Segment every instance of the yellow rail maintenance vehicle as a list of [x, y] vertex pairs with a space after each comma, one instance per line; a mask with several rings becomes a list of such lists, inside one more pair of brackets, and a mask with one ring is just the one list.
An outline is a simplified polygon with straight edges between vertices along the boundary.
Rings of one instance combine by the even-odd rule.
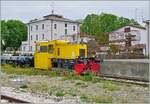
[[44, 42], [40, 42], [36, 43], [36, 47], [34, 55], [34, 67], [37, 69], [51, 69], [53, 67], [71, 68], [72, 68], [76, 58], [78, 57], [82, 57], [87, 58], [87, 46], [85, 44], [71, 43], [65, 40], [54, 40], [52, 41]]

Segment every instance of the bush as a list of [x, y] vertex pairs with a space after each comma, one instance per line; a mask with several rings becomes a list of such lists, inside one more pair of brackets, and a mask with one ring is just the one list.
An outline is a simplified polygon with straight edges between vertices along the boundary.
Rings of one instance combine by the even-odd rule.
[[61, 97], [65, 95], [65, 92], [62, 90], [60, 90], [56, 92], [56, 96], [59, 97]]

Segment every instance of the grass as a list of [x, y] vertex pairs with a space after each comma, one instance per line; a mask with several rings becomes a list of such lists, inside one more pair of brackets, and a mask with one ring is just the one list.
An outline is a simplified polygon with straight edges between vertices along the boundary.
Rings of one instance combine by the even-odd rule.
[[59, 70], [60, 69], [54, 70], [42, 70], [26, 67], [25, 68], [19, 67], [15, 67], [11, 65], [7, 64], [3, 65], [2, 66], [2, 67], [1, 71], [8, 74], [21, 75], [44, 75], [52, 77], [56, 77], [60, 76], [59, 77], [61, 76], [63, 81], [68, 80], [81, 80], [87, 82], [92, 81], [94, 83], [100, 82], [101, 81], [99, 77], [97, 76], [95, 76], [91, 74], [82, 75], [78, 75], [74, 74], [74, 72], [73, 71]]
[[65, 95], [65, 92], [62, 90], [58, 90], [55, 95], [58, 97], [61, 97]]
[[62, 77], [62, 80], [81, 80], [86, 82], [91, 81], [93, 80], [93, 76], [91, 74], [81, 75], [77, 75], [73, 73], [70, 74]]
[[88, 85], [84, 82], [78, 82], [74, 85], [84, 88], [88, 87]]
[[100, 77], [96, 76], [94, 76], [92, 80], [92, 83], [97, 83], [101, 81]]
[[37, 83], [30, 83], [28, 86], [29, 90], [32, 92], [38, 92], [36, 91], [40, 92], [44, 92], [44, 93], [48, 91], [49, 91], [49, 87], [48, 84], [39, 82]]
[[111, 96], [104, 96], [90, 95], [86, 95], [84, 94], [80, 96], [81, 101], [84, 102], [89, 102], [94, 103], [92, 102], [99, 103], [112, 103], [112, 99], [113, 100]]
[[76, 84], [77, 86], [80, 85], [85, 85], [85, 83], [81, 82], [77, 82]]
[[85, 102], [89, 102], [89, 99], [87, 95], [84, 94], [80, 96], [81, 101]]
[[21, 85], [20, 88], [24, 89], [29, 87], [26, 85]]
[[66, 93], [72, 96], [76, 96], [78, 95], [74, 92], [70, 92], [72, 91]]
[[[90, 82], [95, 83], [102, 82], [103, 84], [103, 88], [108, 90], [110, 91], [114, 91], [119, 90], [119, 89], [118, 85], [109, 81], [103, 81], [97, 76], [95, 76], [91, 74], [81, 75], [77, 75], [72, 72], [74, 71], [59, 70], [60, 69], [50, 71], [48, 70], [38, 70], [37, 68], [37, 70], [33, 68], [25, 67], [26, 68], [19, 67], [15, 67], [11, 65], [5, 64], [7, 65], [2, 65], [2, 72], [9, 74], [20, 75], [45, 75], [51, 77], [58, 77], [58, 76], [60, 77], [61, 76], [63, 81], [68, 80], [80, 80], [86, 82]], [[44, 88], [47, 89], [46, 85], [41, 86], [43, 85], [41, 84], [42, 85], [37, 85], [34, 87], [41, 87], [44, 91]], [[81, 83], [76, 83], [76, 85], [84, 85]]]
[[91, 102], [102, 103], [112, 103], [112, 99], [113, 100], [111, 96], [98, 96], [94, 95], [96, 96], [90, 96], [89, 98]]
[[4, 65], [2, 65], [1, 70], [3, 72], [9, 74], [24, 75], [46, 75], [52, 77], [60, 76], [61, 74], [62, 73], [58, 70], [51, 71], [47, 70], [41, 70], [37, 69], [37, 70], [33, 68], [26, 67], [24, 68], [20, 67], [16, 67], [12, 65], [6, 64]]
[[79, 95], [80, 94], [80, 90], [77, 89], [79, 88], [74, 87], [76, 88], [71, 87], [71, 88], [65, 90], [66, 94], [73, 96], [73, 97]]
[[116, 91], [120, 89], [119, 85], [115, 83], [114, 83], [111, 81], [104, 81], [103, 84], [103, 88], [110, 91]]

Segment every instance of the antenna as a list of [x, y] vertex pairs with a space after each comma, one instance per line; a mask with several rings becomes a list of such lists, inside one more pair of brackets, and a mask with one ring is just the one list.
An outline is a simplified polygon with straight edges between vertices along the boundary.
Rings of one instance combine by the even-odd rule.
[[141, 9], [142, 21], [144, 21], [143, 12], [143, 8]]
[[53, 15], [54, 13], [54, 1], [52, 0], [51, 3], [51, 11]]

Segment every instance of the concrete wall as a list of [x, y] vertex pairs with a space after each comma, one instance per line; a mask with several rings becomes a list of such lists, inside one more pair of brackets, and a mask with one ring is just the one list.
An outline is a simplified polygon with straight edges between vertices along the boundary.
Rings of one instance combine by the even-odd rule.
[[135, 60], [137, 61], [131, 60], [104, 60], [104, 61], [101, 65], [101, 74], [104, 75], [112, 76], [125, 77], [136, 78], [134, 79], [144, 80], [148, 81], [149, 79], [149, 65], [148, 61], [141, 61]]

